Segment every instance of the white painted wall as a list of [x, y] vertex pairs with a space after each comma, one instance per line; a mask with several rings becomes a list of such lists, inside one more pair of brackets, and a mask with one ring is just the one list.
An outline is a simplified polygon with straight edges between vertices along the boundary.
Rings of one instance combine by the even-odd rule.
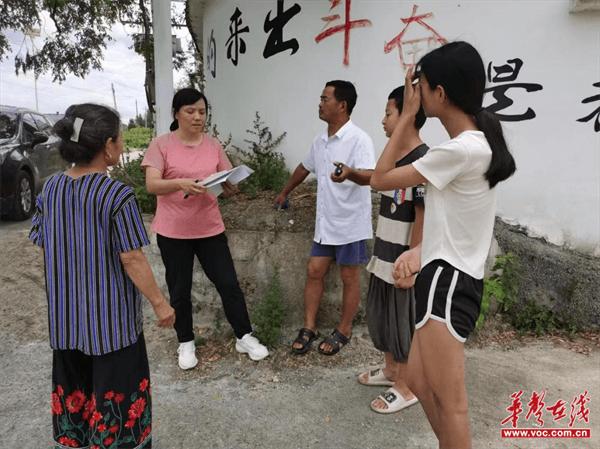
[[[448, 40], [467, 40], [478, 48], [487, 67], [489, 61], [498, 66], [513, 58], [521, 58], [524, 64], [515, 83], [540, 83], [544, 90], [528, 93], [521, 89], [510, 89], [507, 94], [516, 103], [502, 113], [522, 113], [530, 106], [538, 114], [532, 121], [504, 122], [505, 134], [518, 165], [517, 175], [499, 187], [498, 214], [506, 219], [527, 227], [532, 234], [544, 237], [554, 243], [600, 255], [600, 132], [594, 132], [593, 122], [582, 123], [575, 121], [600, 107], [600, 102], [581, 104], [583, 99], [600, 93], [592, 84], [600, 81], [600, 12], [569, 14], [570, 0], [481, 1], [426, 1], [418, 3], [418, 13], [434, 13], [426, 22]], [[300, 48], [292, 57], [289, 50], [264, 60], [262, 53], [267, 39], [263, 24], [268, 11], [276, 11], [276, 0], [207, 0], [203, 24], [203, 44], [206, 57], [212, 31], [216, 42], [216, 79], [211, 76], [205, 63], [206, 92], [213, 107], [214, 119], [222, 133], [232, 133], [235, 144], [243, 146], [243, 139], [257, 109], [274, 133], [288, 132], [281, 148], [290, 167], [295, 167], [304, 157], [314, 136], [325, 128], [317, 113], [320, 92], [328, 79], [346, 79], [354, 82], [358, 92], [358, 101], [352, 119], [371, 135], [380, 153], [386, 140], [380, 123], [388, 93], [403, 81], [404, 73], [396, 51], [385, 55], [382, 47], [404, 28], [400, 19], [410, 16], [414, 2], [383, 0], [352, 0], [351, 19], [369, 19], [373, 26], [351, 30], [350, 65], [343, 66], [343, 34], [339, 33], [316, 44], [314, 38], [324, 29], [322, 17], [337, 13], [344, 17], [344, 0], [330, 13], [328, 0], [285, 0], [285, 10], [297, 2], [303, 9], [284, 27], [284, 39], [297, 38]], [[251, 31], [242, 35], [247, 47], [236, 68], [226, 56], [230, 19], [237, 5], [242, 12], [243, 26], [248, 25]], [[432, 146], [448, 138], [435, 118], [425, 125], [423, 137]], [[409, 32], [424, 36], [425, 29], [413, 24]], [[493, 103], [491, 95], [486, 97], [486, 105]]]

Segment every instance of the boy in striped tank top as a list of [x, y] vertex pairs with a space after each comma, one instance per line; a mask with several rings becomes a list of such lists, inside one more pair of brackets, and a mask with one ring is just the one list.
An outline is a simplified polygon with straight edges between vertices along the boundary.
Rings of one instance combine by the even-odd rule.
[[[424, 209], [424, 186], [417, 186], [412, 188], [381, 192], [381, 202], [372, 257], [366, 269], [371, 273], [367, 302], [367, 321], [370, 335], [376, 348], [384, 352], [385, 358], [385, 367], [363, 372], [358, 377], [358, 381], [363, 385], [388, 386], [391, 387], [371, 402], [372, 411], [387, 414], [397, 412], [417, 402], [416, 398], [405, 383], [407, 361], [415, 325], [414, 278], [403, 288], [395, 288], [392, 274], [394, 261], [406, 250], [419, 244], [422, 237]], [[410, 164], [424, 155], [428, 148], [420, 139], [419, 130], [426, 120], [422, 109], [417, 116], [411, 132], [410, 144], [399, 154], [396, 167]], [[382, 122], [386, 136], [390, 137], [396, 125], [402, 108], [404, 85], [395, 89], [390, 93]]]

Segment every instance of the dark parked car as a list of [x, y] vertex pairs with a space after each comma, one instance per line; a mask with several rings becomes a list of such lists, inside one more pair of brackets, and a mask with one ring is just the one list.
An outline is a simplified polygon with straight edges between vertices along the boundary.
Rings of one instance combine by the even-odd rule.
[[41, 189], [46, 179], [56, 172], [66, 169], [68, 165], [60, 156], [58, 149], [59, 139], [53, 132], [51, 122], [42, 114], [25, 109], [6, 106], [0, 106], [0, 216], [20, 220], [30, 217], [35, 206], [35, 196]]
[[63, 118], [64, 116], [64, 114], [54, 113], [47, 113], [43, 115], [51, 122], [52, 126], [53, 125], [59, 120]]

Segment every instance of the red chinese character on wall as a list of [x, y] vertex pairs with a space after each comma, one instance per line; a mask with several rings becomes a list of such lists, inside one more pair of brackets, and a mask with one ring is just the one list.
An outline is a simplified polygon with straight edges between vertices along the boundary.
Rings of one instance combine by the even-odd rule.
[[551, 412], [553, 416], [553, 420], [556, 422], [566, 417], [566, 401], [559, 399], [554, 405], [550, 406], [549, 406], [545, 409]]
[[[345, 12], [344, 23], [339, 25], [329, 27], [320, 33], [315, 38], [315, 42], [319, 44], [322, 40], [342, 31], [344, 32], [344, 55], [343, 64], [347, 66], [349, 62], [350, 31], [354, 28], [360, 28], [370, 26], [372, 25], [371, 21], [365, 19], [355, 20], [351, 20], [350, 16], [351, 6], [351, 0], [345, 0]], [[341, 18], [339, 14], [333, 14], [322, 18], [326, 23], [325, 27], [340, 19]], [[340, 4], [342, 0], [329, 0], [331, 5], [329, 9], [330, 13]]]
[[543, 401], [546, 393], [545, 389], [541, 394], [536, 393], [538, 392], [533, 391], [528, 405], [529, 408], [525, 418], [527, 421], [531, 415], [534, 415], [537, 423], [543, 427], [544, 423], [542, 416], [545, 404]]
[[[384, 51], [386, 54], [391, 52], [394, 48], [398, 48], [400, 59], [402, 66], [405, 70], [413, 66], [418, 62], [419, 56], [423, 52], [422, 43], [427, 43], [427, 51], [431, 50], [434, 46], [446, 44], [447, 40], [442, 36], [432, 27], [423, 20], [433, 17], [433, 13], [428, 13], [416, 15], [418, 6], [414, 4], [411, 16], [407, 18], [400, 18], [405, 25], [401, 32], [389, 42], [384, 43]], [[414, 37], [409, 37], [407, 34], [412, 23], [422, 26], [419, 30], [421, 33], [416, 33]], [[424, 28], [426, 33], [422, 34]]]
[[571, 409], [569, 424], [571, 428], [575, 420], [580, 421], [584, 421], [589, 424], [589, 410], [586, 405], [590, 400], [590, 396], [589, 398], [587, 389], [584, 393], [580, 394], [574, 398], [570, 405]]
[[506, 410], [511, 413], [511, 414], [504, 419], [501, 423], [501, 425], [511, 422], [513, 428], [516, 428], [519, 419], [519, 415], [523, 412], [521, 398], [523, 391], [521, 390], [512, 394], [511, 393], [512, 403]]

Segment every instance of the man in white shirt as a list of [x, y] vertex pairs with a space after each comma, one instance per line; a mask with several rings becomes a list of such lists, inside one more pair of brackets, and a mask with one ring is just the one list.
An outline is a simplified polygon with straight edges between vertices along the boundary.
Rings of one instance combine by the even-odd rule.
[[321, 94], [319, 108], [319, 118], [327, 123], [327, 131], [316, 137], [306, 158], [296, 169], [274, 202], [282, 206], [290, 192], [296, 187], [312, 172], [317, 178], [317, 204], [314, 239], [307, 270], [307, 276], [304, 293], [304, 324], [292, 346], [292, 351], [298, 355], [308, 351], [317, 337], [316, 319], [324, 288], [324, 278], [333, 260], [340, 266], [340, 276], [343, 283], [343, 295], [342, 316], [336, 329], [319, 344], [319, 351], [325, 355], [334, 355], [350, 340], [353, 320], [360, 302], [360, 269], [368, 260], [366, 240], [372, 238], [371, 199], [369, 184], [371, 173], [375, 166], [374, 148], [371, 138], [362, 130], [352, 123], [350, 116], [356, 102], [357, 96], [354, 86], [348, 81], [335, 80], [327, 83]]

